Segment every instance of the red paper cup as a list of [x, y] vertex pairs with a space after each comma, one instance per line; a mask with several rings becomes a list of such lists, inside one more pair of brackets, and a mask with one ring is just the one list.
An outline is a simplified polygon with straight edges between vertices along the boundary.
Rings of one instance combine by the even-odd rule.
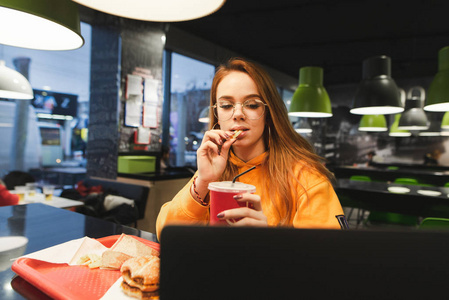
[[255, 186], [239, 182], [232, 183], [231, 181], [224, 181], [222, 182], [213, 182], [208, 185], [208, 189], [210, 190], [210, 225], [227, 225], [227, 220], [221, 220], [217, 218], [217, 214], [223, 211], [230, 209], [248, 206], [248, 202], [239, 202], [232, 197], [237, 194], [246, 193], [253, 193], [257, 190]]

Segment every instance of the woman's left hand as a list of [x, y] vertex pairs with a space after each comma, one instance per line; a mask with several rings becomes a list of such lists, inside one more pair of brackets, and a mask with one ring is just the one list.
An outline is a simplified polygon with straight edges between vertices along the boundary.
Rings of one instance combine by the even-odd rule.
[[234, 199], [242, 203], [248, 202], [253, 208], [247, 207], [243, 207], [222, 211], [217, 217], [222, 220], [226, 220], [230, 225], [235, 226], [247, 226], [268, 227], [267, 218], [263, 212], [261, 203], [261, 199], [259, 195], [247, 193], [243, 193], [235, 196], [234, 195]]

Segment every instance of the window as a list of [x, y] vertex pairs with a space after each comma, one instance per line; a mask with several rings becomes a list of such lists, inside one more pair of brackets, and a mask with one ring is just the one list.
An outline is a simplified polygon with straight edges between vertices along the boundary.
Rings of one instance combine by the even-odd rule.
[[[30, 106], [30, 120], [33, 124], [28, 123], [28, 128], [24, 162], [24, 169], [39, 168], [46, 159], [46, 153], [41, 149], [50, 143], [55, 144], [58, 137], [60, 146], [64, 150], [65, 161], [74, 158], [75, 151], [80, 152], [84, 151], [86, 140], [90, 90], [91, 25], [81, 22], [81, 30], [85, 43], [80, 49], [65, 51], [47, 51], [0, 45], [0, 60], [5, 61], [5, 65], [14, 70], [21, 70], [23, 75], [27, 71], [29, 81], [34, 91], [35, 99], [31, 101], [33, 107]], [[0, 174], [8, 171], [14, 132], [13, 128], [15, 108], [15, 101], [6, 101], [1, 101], [2, 118], [0, 132], [5, 138], [4, 150], [0, 151]], [[48, 135], [42, 131], [42, 137], [35, 127], [39, 126], [41, 128], [46, 125], [59, 126], [61, 134], [48, 139]], [[82, 160], [76, 162], [82, 164]]]
[[210, 90], [215, 71], [215, 66], [175, 53], [166, 53], [171, 56], [170, 97], [170, 125], [169, 129], [170, 151], [170, 165], [175, 166], [191, 166], [196, 168], [196, 151], [200, 145], [205, 131], [207, 128], [208, 124], [199, 122], [199, 118], [201, 111], [209, 106], [210, 98]]
[[282, 98], [287, 108], [287, 110], [289, 109], [294, 92], [290, 90], [284, 89], [282, 89], [282, 94], [281, 92]]

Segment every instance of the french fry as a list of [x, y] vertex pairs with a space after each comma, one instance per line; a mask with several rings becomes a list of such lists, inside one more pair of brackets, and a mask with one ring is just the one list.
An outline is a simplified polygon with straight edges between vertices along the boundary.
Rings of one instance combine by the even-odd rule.
[[90, 268], [99, 268], [101, 265], [101, 258], [99, 255], [95, 254], [88, 254], [84, 255], [79, 259], [77, 264], [82, 265], [86, 265]]
[[236, 139], [243, 131], [242, 130], [239, 130], [235, 131], [234, 136], [233, 134], [232, 139]]

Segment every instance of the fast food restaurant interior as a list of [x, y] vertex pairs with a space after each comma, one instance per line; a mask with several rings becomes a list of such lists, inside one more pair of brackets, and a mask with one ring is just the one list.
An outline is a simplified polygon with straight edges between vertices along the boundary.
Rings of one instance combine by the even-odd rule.
[[[141, 232], [156, 233], [156, 219], [162, 205], [172, 199], [191, 179], [197, 169], [196, 152], [209, 125], [211, 84], [217, 67], [235, 56], [259, 63], [272, 77], [289, 113], [290, 120], [296, 131], [309, 141], [316, 153], [325, 159], [327, 168], [335, 175], [333, 186], [343, 208], [349, 228], [358, 232], [383, 231], [417, 233], [443, 230], [449, 223], [449, 29], [446, 16], [449, 2], [441, 0], [426, 1], [282, 0], [243, 0], [209, 1], [219, 3], [212, 11], [183, 19], [146, 18], [143, 10], [129, 17], [133, 3], [114, 9], [113, 1], [104, 8], [96, 8], [88, 0], [59, 1], [71, 9], [61, 10], [51, 5], [55, 0], [17, 1], [0, 0], [0, 26], [12, 32], [0, 32], [0, 135], [4, 144], [0, 149], [0, 177], [5, 187], [13, 194], [20, 194], [20, 187], [27, 186], [46, 196], [45, 188], [51, 187], [54, 204], [26, 193], [16, 207], [41, 204], [103, 221]], [[65, 49], [62, 38], [56, 39], [33, 26], [13, 26], [12, 11], [22, 11], [66, 25], [75, 41]], [[9, 79], [18, 75], [27, 87], [17, 95]], [[97, 195], [114, 195], [115, 206], [105, 208], [106, 198]], [[163, 9], [178, 12], [191, 10], [178, 4]], [[4, 299], [20, 299], [5, 290]], [[6, 230], [0, 225], [0, 236], [13, 235]], [[312, 97], [306, 99], [307, 89], [314, 90]], [[23, 225], [19, 235], [30, 225]]]

